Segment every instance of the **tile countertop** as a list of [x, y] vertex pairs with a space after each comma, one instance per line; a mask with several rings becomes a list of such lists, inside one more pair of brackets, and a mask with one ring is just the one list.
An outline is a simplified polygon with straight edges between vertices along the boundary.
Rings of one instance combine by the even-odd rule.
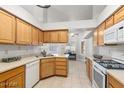
[[33, 56], [29, 57], [23, 58], [19, 61], [11, 62], [10, 63], [0, 62], [0, 73], [3, 73], [4, 72], [15, 68], [29, 63], [37, 60], [49, 58], [67, 58], [67, 56], [54, 56], [42, 57], [38, 57]]
[[121, 83], [124, 85], [124, 70], [107, 70], [108, 74], [109, 74], [119, 81]]

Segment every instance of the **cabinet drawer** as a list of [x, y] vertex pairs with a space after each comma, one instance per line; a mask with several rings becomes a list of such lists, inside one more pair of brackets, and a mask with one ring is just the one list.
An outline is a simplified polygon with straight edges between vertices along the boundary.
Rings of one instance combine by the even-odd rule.
[[66, 70], [56, 70], [56, 75], [67, 75], [67, 74]]
[[65, 66], [67, 65], [67, 62], [56, 62], [56, 65], [59, 65], [62, 66], [60, 65]]
[[111, 17], [107, 19], [105, 23], [106, 23], [106, 29], [110, 27], [114, 24], [114, 17], [112, 15]]
[[110, 75], [108, 75], [108, 84], [109, 88], [111, 86], [114, 88], [124, 88], [124, 85], [122, 84], [112, 76]]
[[48, 58], [46, 59], [42, 59], [41, 62], [52, 62], [56, 60], [53, 58]]
[[56, 66], [56, 69], [61, 69], [66, 70], [68, 68], [65, 66]]
[[56, 61], [67, 61], [67, 59], [65, 58], [56, 58]]
[[124, 20], [124, 7], [121, 8], [121, 9], [117, 11], [114, 15], [114, 23], [117, 23], [123, 20]]
[[16, 68], [8, 71], [6, 72], [1, 73], [0, 76], [0, 82], [7, 80], [7, 79], [16, 75], [22, 72], [24, 72], [25, 67], [23, 66]]

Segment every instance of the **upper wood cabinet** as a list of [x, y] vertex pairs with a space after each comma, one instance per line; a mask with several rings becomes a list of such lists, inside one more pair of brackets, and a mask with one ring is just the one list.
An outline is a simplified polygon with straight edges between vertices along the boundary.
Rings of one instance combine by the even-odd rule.
[[16, 38], [17, 36], [16, 41], [16, 43], [19, 44], [27, 44], [27, 45], [31, 44], [31, 40], [32, 42], [31, 37], [31, 33], [32, 35], [31, 30], [31, 25], [30, 25], [27, 23], [19, 19], [16, 19], [17, 25], [17, 33]]
[[123, 20], [124, 20], [124, 6], [118, 10], [114, 15], [114, 22], [115, 24]]
[[62, 43], [67, 43], [68, 41], [68, 31], [59, 31], [59, 42]]
[[108, 18], [105, 22], [106, 26], [105, 25], [106, 29], [112, 26], [113, 24], [114, 26], [114, 16], [112, 16]]
[[97, 46], [98, 42], [98, 33], [97, 29], [96, 29], [93, 35], [93, 45], [96, 46]]
[[14, 44], [15, 42], [15, 17], [1, 10], [0, 11], [0, 43], [9, 43]]
[[43, 31], [39, 30], [39, 44], [43, 44]]
[[105, 22], [101, 24], [98, 28], [98, 45], [104, 45], [104, 34], [105, 26]]
[[59, 42], [59, 32], [57, 31], [51, 31], [50, 34], [51, 39], [51, 43], [55, 43]]
[[34, 45], [38, 45], [39, 42], [38, 41], [39, 37], [38, 39], [39, 30], [37, 28], [33, 27], [32, 28], [32, 44]]
[[50, 32], [48, 31], [46, 31], [42, 34], [44, 35], [43, 39], [44, 43], [48, 43], [51, 42], [50, 37]]

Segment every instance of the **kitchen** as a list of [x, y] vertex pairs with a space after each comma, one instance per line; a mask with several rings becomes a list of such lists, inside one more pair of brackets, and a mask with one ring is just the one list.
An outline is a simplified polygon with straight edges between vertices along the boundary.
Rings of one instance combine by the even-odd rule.
[[123, 50], [124, 44], [124, 5], [61, 5], [0, 5], [0, 60], [0, 88], [111, 88], [124, 88], [124, 81], [123, 77], [124, 69], [124, 48]]

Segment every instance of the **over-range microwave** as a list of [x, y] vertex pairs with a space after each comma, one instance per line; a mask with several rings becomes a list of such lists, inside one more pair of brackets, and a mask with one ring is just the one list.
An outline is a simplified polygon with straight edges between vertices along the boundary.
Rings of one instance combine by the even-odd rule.
[[124, 21], [122, 21], [109, 28], [105, 30], [104, 35], [104, 43], [107, 44], [115, 44], [124, 43]]

